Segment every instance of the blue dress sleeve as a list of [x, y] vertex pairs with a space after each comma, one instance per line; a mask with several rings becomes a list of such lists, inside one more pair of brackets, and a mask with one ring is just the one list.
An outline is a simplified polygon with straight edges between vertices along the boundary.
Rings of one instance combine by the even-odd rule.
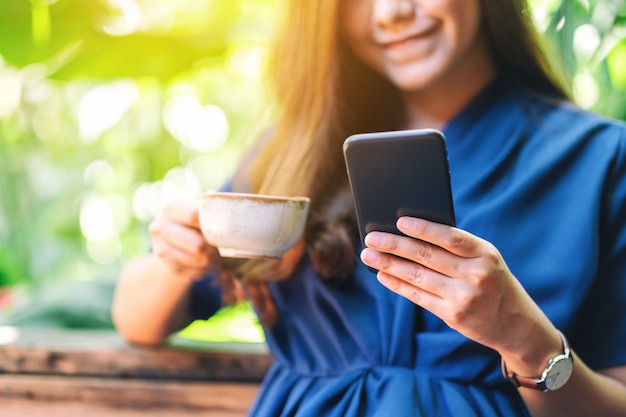
[[606, 182], [600, 209], [600, 244], [598, 256], [599, 267], [594, 284], [573, 326], [572, 345], [580, 357], [593, 369], [602, 369], [626, 364], [626, 128], [622, 127], [617, 134], [621, 136], [616, 149], [613, 164]]

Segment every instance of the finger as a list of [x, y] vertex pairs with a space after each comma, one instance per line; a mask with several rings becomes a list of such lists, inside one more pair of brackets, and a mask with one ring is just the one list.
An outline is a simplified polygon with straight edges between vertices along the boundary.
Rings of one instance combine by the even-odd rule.
[[467, 232], [457, 228], [446, 225], [428, 221], [423, 219], [410, 217], [400, 217], [397, 222], [398, 229], [403, 233], [407, 235], [436, 245], [458, 256], [470, 258], [475, 257], [480, 255], [480, 250], [483, 240]]
[[176, 202], [171, 202], [164, 205], [163, 212], [166, 216], [174, 221], [191, 227], [198, 228], [200, 227], [199, 221], [198, 208], [196, 205], [183, 201], [178, 201]]
[[[367, 247], [377, 251], [392, 254], [398, 257], [406, 259], [450, 277], [457, 277], [460, 269], [459, 264], [462, 259], [442, 248], [431, 243], [413, 238], [389, 233], [379, 232], [372, 232], [366, 235], [365, 242]], [[379, 257], [378, 261], [390, 261], [394, 258]], [[385, 268], [369, 265], [379, 270]], [[397, 271], [388, 271], [397, 276]], [[399, 266], [404, 264], [398, 264], [394, 262], [393, 265]]]
[[399, 278], [384, 272], [378, 272], [377, 277], [379, 282], [390, 290], [429, 311], [436, 315], [442, 308], [445, 304], [445, 300], [435, 294], [429, 292], [417, 286], [412, 285]]
[[176, 248], [191, 255], [200, 255], [209, 253], [211, 247], [205, 240], [202, 234], [198, 229], [175, 222], [170, 219], [164, 219], [160, 218], [151, 224], [149, 230], [153, 237], [154, 242], [162, 241], [168, 245]]
[[153, 252], [160, 258], [169, 264], [171, 268], [178, 272], [182, 272], [186, 270], [201, 271], [205, 271], [213, 266], [216, 258], [208, 254], [201, 256], [193, 255], [172, 246], [158, 245], [153, 248]]
[[366, 265], [376, 269], [381, 273], [394, 277], [403, 281], [410, 286], [418, 287], [423, 290], [442, 298], [454, 291], [454, 285], [462, 285], [457, 281], [436, 271], [414, 262], [392, 255], [382, 253], [372, 249], [366, 248], [361, 252], [361, 258]]

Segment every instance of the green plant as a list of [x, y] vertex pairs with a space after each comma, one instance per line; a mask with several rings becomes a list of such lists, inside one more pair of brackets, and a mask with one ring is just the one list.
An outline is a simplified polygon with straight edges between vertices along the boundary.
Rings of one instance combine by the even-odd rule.
[[[91, 304], [93, 317], [106, 317], [114, 280], [122, 263], [148, 249], [147, 224], [167, 199], [194, 198], [204, 190], [216, 188], [230, 175], [241, 151], [241, 146], [255, 127], [263, 108], [258, 103], [261, 87], [257, 75], [272, 22], [272, 0], [143, 0], [124, 2], [100, 0], [2, 0], [0, 6], [0, 286], [14, 286], [13, 306], [4, 310], [3, 318], [22, 323], [45, 322], [68, 326], [106, 324], [107, 320], [75, 320]], [[78, 292], [91, 301], [79, 303], [75, 298]], [[83, 291], [89, 284], [101, 291]]]
[[620, 119], [626, 118], [626, 110], [623, 97], [626, 90], [626, 0], [531, 0], [536, 21], [548, 40], [548, 51], [562, 67], [567, 82], [571, 86], [576, 100], [583, 106], [612, 117]]

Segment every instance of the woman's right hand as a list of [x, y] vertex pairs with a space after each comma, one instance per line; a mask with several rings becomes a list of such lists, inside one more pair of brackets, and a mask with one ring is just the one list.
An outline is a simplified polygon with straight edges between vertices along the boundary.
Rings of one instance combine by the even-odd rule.
[[201, 232], [197, 206], [191, 203], [177, 201], [165, 205], [159, 214], [150, 224], [149, 230], [152, 240], [152, 254], [165, 263], [176, 276], [192, 281], [199, 279], [205, 275], [207, 271], [221, 264], [221, 259], [216, 248], [208, 244]]

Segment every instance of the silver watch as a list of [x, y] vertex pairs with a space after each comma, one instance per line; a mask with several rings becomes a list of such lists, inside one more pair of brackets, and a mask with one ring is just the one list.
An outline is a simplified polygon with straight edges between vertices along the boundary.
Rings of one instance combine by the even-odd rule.
[[507, 369], [506, 365], [503, 358], [501, 362], [503, 376], [517, 387], [525, 387], [547, 392], [558, 390], [565, 385], [571, 376], [573, 369], [573, 359], [569, 345], [564, 335], [559, 331], [563, 344], [563, 353], [556, 356], [550, 359], [546, 367], [540, 377], [525, 377], [518, 375], [514, 372]]

